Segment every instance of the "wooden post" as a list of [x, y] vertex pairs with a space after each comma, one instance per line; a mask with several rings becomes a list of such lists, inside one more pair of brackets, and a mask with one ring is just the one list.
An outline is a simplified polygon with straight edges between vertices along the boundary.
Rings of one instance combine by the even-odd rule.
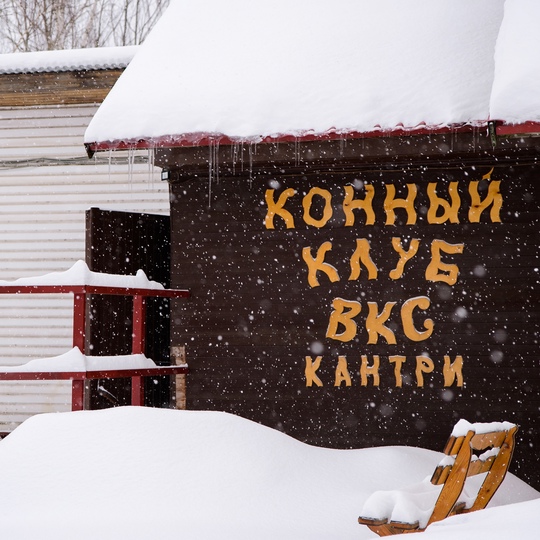
[[72, 411], [84, 410], [84, 381], [80, 379], [72, 379]]
[[[72, 343], [73, 347], [78, 347], [82, 354], [85, 354], [86, 313], [87, 297], [85, 292], [74, 293], [73, 326], [73, 338]], [[85, 381], [81, 380], [72, 380], [72, 410], [85, 410]]]
[[[176, 409], [186, 410], [186, 374], [179, 374], [174, 377], [174, 382], [172, 386], [172, 399]], [[179, 346], [171, 346], [171, 360], [174, 365], [181, 365], [186, 364], [186, 352], [185, 345]]]
[[132, 376], [131, 379], [131, 405], [136, 406], [144, 406], [144, 378], [140, 376]]
[[74, 293], [74, 302], [73, 325], [73, 342], [72, 340], [73, 347], [78, 347], [81, 353], [85, 354], [85, 337], [86, 315], [86, 295], [83, 291], [82, 293]]
[[145, 354], [145, 327], [146, 305], [146, 298], [141, 295], [133, 295], [133, 311], [132, 334], [132, 354]]

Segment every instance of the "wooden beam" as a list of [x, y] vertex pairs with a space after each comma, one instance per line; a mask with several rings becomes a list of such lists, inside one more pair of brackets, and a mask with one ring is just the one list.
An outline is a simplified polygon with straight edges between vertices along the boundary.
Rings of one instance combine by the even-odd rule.
[[104, 70], [89, 70], [54, 72], [0, 74], [0, 107], [15, 107], [53, 105], [69, 105], [95, 103], [101, 103], [117, 80], [124, 69], [108, 69]]

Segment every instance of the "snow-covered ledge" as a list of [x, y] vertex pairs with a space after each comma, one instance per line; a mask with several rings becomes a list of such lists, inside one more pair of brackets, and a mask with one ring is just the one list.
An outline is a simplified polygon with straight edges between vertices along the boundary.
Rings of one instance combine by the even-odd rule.
[[61, 355], [47, 358], [35, 359], [21, 365], [11, 366], [0, 366], [0, 372], [4, 373], [21, 372], [33, 373], [56, 372], [79, 372], [94, 371], [117, 370], [151, 369], [157, 367], [154, 361], [148, 358], [143, 354], [126, 355], [118, 356], [88, 356], [83, 354], [78, 347], [76, 347]]
[[39, 276], [33, 277], [22, 278], [12, 281], [0, 280], [0, 287], [8, 287], [18, 286], [29, 287], [52, 286], [80, 286], [109, 287], [129, 289], [139, 289], [164, 290], [164, 286], [158, 282], [149, 280], [143, 270], [139, 269], [135, 275], [108, 274], [95, 272], [90, 270], [84, 261], [78, 260], [70, 269], [60, 272], [54, 272]]
[[25, 364], [18, 366], [0, 366], [0, 381], [64, 380], [72, 380], [72, 410], [84, 410], [84, 384], [86, 380], [97, 379], [131, 378], [131, 405], [144, 406], [144, 377], [187, 374], [188, 370], [187, 364], [166, 366], [158, 366], [143, 354], [136, 354], [120, 356], [113, 356], [93, 357], [84, 355], [78, 348], [74, 348], [61, 356], [32, 360]]
[[[72, 405], [74, 410], [83, 408], [83, 380], [91, 378], [105, 378], [132, 377], [132, 404], [144, 404], [142, 377], [183, 373], [187, 370], [187, 366], [157, 366], [144, 356], [146, 329], [146, 297], [179, 298], [189, 297], [189, 290], [165, 289], [161, 284], [149, 280], [141, 269], [133, 276], [91, 272], [84, 261], [78, 261], [68, 271], [51, 273], [43, 276], [19, 279], [15, 281], [0, 281], [0, 294], [41, 294], [72, 293], [74, 297], [73, 322], [73, 350], [66, 354], [56, 358], [56, 362], [52, 362], [47, 359], [36, 360], [24, 366], [11, 369], [0, 369], [0, 380], [30, 380], [69, 379], [73, 380]], [[131, 296], [133, 300], [131, 347], [132, 356], [124, 357], [86, 357], [80, 352], [85, 350], [86, 342], [85, 336], [87, 311], [87, 298], [90, 294]], [[121, 374], [122, 370], [129, 373]]]

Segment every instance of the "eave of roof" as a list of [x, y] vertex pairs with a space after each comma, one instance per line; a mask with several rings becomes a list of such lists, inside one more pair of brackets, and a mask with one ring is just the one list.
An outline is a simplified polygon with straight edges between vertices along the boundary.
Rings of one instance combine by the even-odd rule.
[[294, 142], [327, 141], [383, 137], [396, 137], [470, 132], [480, 128], [487, 128], [488, 120], [483, 122], [438, 126], [419, 125], [413, 128], [406, 128], [400, 125], [391, 130], [383, 129], [377, 129], [368, 132], [350, 131], [339, 131], [335, 130], [322, 133], [306, 132], [298, 134], [279, 134], [249, 139], [228, 136], [220, 133], [192, 133], [164, 136], [152, 138], [144, 138], [97, 142], [85, 144], [86, 150], [90, 158], [95, 152], [114, 150], [125, 150], [184, 147], [202, 147], [216, 145], [232, 145], [242, 143], [264, 144]]
[[0, 54], [0, 74], [45, 73], [54, 73], [70, 71], [106, 70], [119, 69], [124, 69], [131, 61], [139, 47], [135, 46], [124, 46], [122, 47], [109, 47], [78, 49], [23, 52]]
[[192, 133], [149, 138], [108, 141], [84, 144], [88, 155], [92, 157], [96, 152], [114, 150], [127, 150], [184, 147], [202, 147], [216, 145], [232, 145], [242, 143], [249, 143], [264, 144], [294, 142], [327, 141], [367, 138], [386, 137], [402, 137], [424, 135], [435, 135], [449, 133], [466, 133], [478, 129], [487, 128], [493, 126], [493, 134], [498, 137], [540, 136], [540, 122], [531, 121], [515, 124], [487, 120], [482, 122], [445, 126], [430, 126], [424, 125], [409, 129], [399, 126], [391, 130], [377, 129], [369, 132], [347, 131], [331, 131], [324, 133], [280, 134], [246, 140], [217, 133]]

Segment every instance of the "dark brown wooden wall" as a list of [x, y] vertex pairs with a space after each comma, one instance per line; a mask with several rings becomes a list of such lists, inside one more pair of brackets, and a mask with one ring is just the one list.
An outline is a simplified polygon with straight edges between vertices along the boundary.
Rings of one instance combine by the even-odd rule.
[[[473, 421], [514, 421], [521, 426], [513, 471], [540, 488], [539, 420], [540, 392], [539, 329], [539, 235], [540, 170], [537, 165], [501, 166], [495, 161], [478, 165], [434, 167], [427, 165], [332, 174], [311, 172], [300, 176], [280, 176], [279, 171], [253, 179], [223, 177], [211, 183], [203, 176], [172, 184], [172, 287], [189, 287], [193, 298], [174, 307], [172, 344], [186, 344], [190, 369], [187, 404], [189, 409], [214, 409], [232, 412], [281, 430], [310, 444], [341, 448], [402, 444], [441, 449], [452, 426], [460, 417]], [[361, 303], [357, 336], [348, 342], [326, 337], [333, 301], [338, 298]], [[449, 200], [449, 182], [457, 182], [460, 199], [459, 223], [429, 224], [427, 185], [436, 182], [438, 196]], [[460, 268], [456, 284], [425, 280], [433, 239], [463, 245], [463, 254], [442, 254], [442, 261]], [[469, 223], [470, 184], [479, 180], [480, 197], [485, 198], [490, 182], [499, 181], [502, 198], [501, 222], [492, 222], [489, 208], [482, 213], [481, 223]], [[344, 227], [343, 201], [344, 185], [355, 186], [355, 198], [363, 198], [365, 183], [374, 186], [375, 225], [364, 225], [364, 214], [357, 210], [355, 225]], [[385, 225], [386, 184], [396, 185], [397, 197], [406, 197], [405, 184], [416, 184], [418, 192], [415, 204], [417, 224], [406, 225], [404, 210], [396, 210], [396, 225]], [[303, 198], [315, 186], [331, 193], [333, 215], [323, 227], [309, 226], [304, 219]], [[379, 313], [387, 302], [396, 302], [386, 325], [393, 331], [397, 344], [389, 344], [380, 336], [377, 344], [369, 344], [365, 323], [369, 302], [376, 302]], [[400, 311], [405, 299], [428, 296], [430, 307], [414, 310], [414, 328], [421, 332], [426, 318], [434, 322], [433, 334], [427, 339], [415, 343], [403, 333]], [[323, 272], [318, 272], [320, 286], [310, 287], [302, 249], [311, 246], [313, 257], [324, 242], [332, 243], [324, 261], [334, 266], [340, 280], [331, 282]], [[298, 192], [283, 205], [294, 218], [294, 228], [287, 228], [281, 216], [274, 217], [274, 230], [264, 226], [267, 212], [266, 191], [272, 188], [275, 201], [288, 187]], [[349, 280], [351, 259], [358, 239], [367, 239], [378, 276], [370, 280], [364, 266], [358, 279]], [[402, 279], [392, 280], [389, 275], [399, 258], [392, 244], [392, 237], [401, 238], [406, 249], [411, 239], [420, 239], [419, 253], [406, 264]], [[444, 386], [443, 367], [445, 355], [463, 357], [463, 386]], [[374, 354], [380, 357], [380, 385], [362, 386], [359, 372], [362, 354], [372, 363]], [[323, 356], [317, 374], [323, 386], [306, 386], [306, 357]], [[424, 386], [418, 387], [416, 356], [428, 356], [434, 363], [434, 372], [425, 374]], [[405, 355], [402, 387], [398, 387], [390, 356]], [[342, 369], [342, 384], [335, 386], [339, 356], [346, 357], [350, 386]], [[322, 196], [314, 195], [310, 214], [315, 221], [322, 219]], [[494, 167], [490, 180], [480, 180]]]
[[[86, 262], [92, 271], [126, 275], [133, 275], [141, 268], [150, 280], [156, 280], [168, 288], [170, 273], [170, 233], [169, 216], [103, 210], [91, 207], [86, 214]], [[89, 308], [91, 315], [86, 341], [87, 354], [98, 355], [118, 355], [131, 354], [132, 335], [132, 298], [117, 296], [97, 296], [92, 296]], [[160, 365], [170, 364], [169, 347], [169, 299], [149, 299], [147, 300], [146, 355]], [[103, 387], [118, 399], [118, 405], [130, 403], [130, 379], [101, 381], [93, 385], [91, 395], [91, 407], [95, 409], [112, 406], [106, 392], [97, 392], [97, 385]], [[155, 379], [154, 384], [145, 384], [145, 401], [148, 406], [170, 406], [169, 377]]]

